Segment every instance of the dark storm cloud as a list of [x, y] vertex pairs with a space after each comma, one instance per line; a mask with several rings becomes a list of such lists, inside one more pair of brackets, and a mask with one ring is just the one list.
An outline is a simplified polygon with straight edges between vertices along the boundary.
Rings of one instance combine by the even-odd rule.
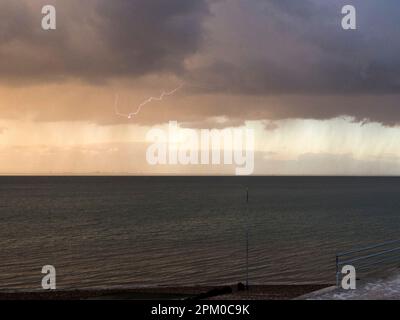
[[277, 120], [286, 119], [313, 119], [322, 120], [345, 116], [351, 117], [354, 122], [366, 123], [371, 122], [377, 122], [387, 126], [396, 126], [400, 124], [400, 109], [399, 107], [400, 95], [325, 95], [321, 96], [315, 95], [308, 96], [300, 95], [287, 96], [276, 98], [267, 98], [265, 107], [259, 106], [250, 114], [254, 118], [261, 114], [265, 114], [266, 118]]
[[[133, 77], [150, 73], [172, 72], [197, 83], [205, 83], [219, 91], [227, 91], [242, 94], [313, 94], [398, 93], [400, 89], [399, 73], [400, 69], [400, 43], [398, 17], [400, 13], [400, 4], [395, 0], [352, 1], [357, 10], [358, 31], [343, 31], [340, 25], [342, 6], [348, 3], [342, 0], [306, 0], [302, 1], [286, 0], [233, 0], [227, 1], [187, 0], [114, 0], [61, 1], [29, 0], [14, 1], [0, 0], [0, 77], [10, 79], [63, 79], [69, 77], [98, 80], [115, 76]], [[58, 22], [57, 31], [44, 32], [40, 27], [42, 4], [56, 4]], [[210, 63], [194, 70], [184, 70], [184, 59], [201, 50], [203, 55], [211, 55]], [[208, 13], [210, 3], [214, 9], [213, 14], [214, 20], [206, 35], [202, 27]], [[213, 38], [218, 52], [201, 40]]]
[[[152, 108], [145, 109], [135, 121], [140, 124], [153, 124], [174, 119], [197, 126], [219, 126], [240, 124], [247, 120], [275, 120], [293, 118], [326, 119], [347, 115], [358, 121], [376, 121], [388, 125], [398, 125], [400, 121], [399, 97], [400, 93], [400, 3], [396, 0], [350, 0], [357, 10], [357, 30], [346, 31], [341, 28], [341, 7], [350, 3], [343, 0], [160, 0], [18, 0], [0, 0], [0, 82], [5, 83], [44, 82], [49, 83], [78, 78], [95, 84], [116, 77], [136, 78], [144, 75], [172, 73], [186, 84], [179, 95], [196, 96], [193, 103], [183, 104], [185, 100], [175, 101], [173, 96], [167, 102], [165, 116], [160, 112], [152, 112]], [[85, 112], [77, 113], [74, 109], [82, 109], [82, 95], [70, 102], [70, 92], [60, 92], [68, 98], [68, 104], [63, 105], [58, 98], [56, 113], [52, 105], [44, 107], [44, 102], [40, 101], [40, 107], [30, 101], [23, 108], [33, 108], [37, 118], [47, 121], [65, 119], [112, 123], [129, 121], [119, 117], [109, 118], [114, 92], [102, 103], [84, 104]], [[55, 4], [57, 9], [57, 31], [44, 32], [41, 28], [41, 7], [46, 4]], [[147, 86], [154, 92], [165, 88], [158, 88], [155, 82]], [[228, 120], [222, 123], [214, 121], [219, 115]], [[198, 90], [208, 93], [199, 99]]]
[[[263, 96], [241, 95], [231, 95], [198, 102], [202, 106], [207, 106], [207, 108], [185, 109], [183, 105], [190, 105], [190, 102], [182, 102], [173, 109], [169, 109], [168, 116], [181, 122], [188, 121], [187, 126], [204, 127], [217, 127], [241, 125], [244, 121], [263, 120], [271, 121], [287, 119], [308, 119], [323, 120], [341, 117], [350, 117], [352, 121], [362, 123], [377, 122], [387, 126], [395, 126], [400, 125], [400, 109], [399, 105], [400, 95], [396, 94], [390, 95], [370, 95], [366, 94], [356, 95], [305, 95], [267, 95]], [[221, 123], [211, 119], [216, 116], [224, 116], [229, 120]], [[137, 121], [143, 121], [148, 124], [153, 120], [144, 116]], [[266, 130], [277, 129], [273, 123], [265, 126]]]
[[[238, 33], [237, 42], [226, 49], [227, 56], [220, 55], [208, 65], [199, 69], [195, 76], [207, 83], [214, 82], [217, 87], [222, 87], [238, 93], [261, 94], [286, 94], [291, 93], [302, 94], [328, 94], [333, 93], [346, 94], [367, 93], [371, 94], [396, 93], [400, 92], [400, 54], [399, 24], [397, 18], [400, 14], [400, 4], [395, 0], [381, 1], [351, 1], [357, 10], [358, 30], [343, 30], [341, 26], [341, 9], [347, 2], [336, 0], [329, 1], [315, 0], [296, 1], [288, 0], [253, 1], [233, 0], [223, 6], [215, 7], [217, 14], [223, 18], [222, 22], [214, 21], [215, 25], [223, 30], [219, 37], [229, 37], [233, 31]], [[231, 17], [222, 10], [227, 10], [226, 6], [231, 8]], [[240, 23], [238, 27], [234, 30], [234, 25]], [[230, 23], [230, 28], [223, 26]], [[235, 51], [239, 53], [235, 58]]]
[[[25, 79], [36, 80], [76, 77], [84, 79], [100, 80], [104, 78], [116, 76], [136, 76], [154, 72], [181, 72], [184, 58], [196, 51], [201, 41], [201, 23], [207, 12], [206, 0], [153, 0], [149, 1], [135, 0], [90, 0], [84, 1], [74, 0], [62, 1], [24, 0], [18, 1], [0, 0], [0, 78], [14, 78], [20, 81]], [[41, 7], [47, 4], [54, 4], [57, 10], [57, 31], [42, 31], [41, 26]]]
[[[229, 115], [233, 119], [271, 119], [275, 120], [292, 118], [327, 119], [342, 116], [351, 116], [356, 121], [374, 121], [389, 125], [398, 125], [400, 121], [400, 109], [398, 105], [400, 90], [400, 25], [398, 19], [400, 15], [400, 3], [394, 0], [378, 1], [306, 0], [302, 1], [284, 0], [255, 1], [233, 0], [213, 5], [212, 10], [214, 18], [209, 29], [219, 30], [211, 48], [215, 51], [215, 55], [190, 75], [191, 81], [207, 84], [215, 92], [222, 92], [240, 97], [249, 96], [259, 96], [259, 102], [243, 101], [243, 108], [236, 108], [231, 105], [219, 108], [221, 114]], [[354, 5], [357, 11], [357, 30], [343, 30], [341, 26], [342, 15], [341, 8], [348, 4]]]

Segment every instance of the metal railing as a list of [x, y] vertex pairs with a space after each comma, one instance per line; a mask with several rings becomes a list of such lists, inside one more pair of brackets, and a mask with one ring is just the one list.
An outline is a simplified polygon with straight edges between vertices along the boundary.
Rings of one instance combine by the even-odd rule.
[[346, 265], [351, 265], [355, 267], [357, 273], [366, 271], [370, 270], [372, 266], [376, 266], [381, 267], [385, 264], [388, 265], [392, 263], [400, 262], [400, 240], [394, 240], [382, 243], [369, 246], [337, 254], [336, 255], [336, 285], [339, 286], [341, 275], [342, 277], [341, 268]]

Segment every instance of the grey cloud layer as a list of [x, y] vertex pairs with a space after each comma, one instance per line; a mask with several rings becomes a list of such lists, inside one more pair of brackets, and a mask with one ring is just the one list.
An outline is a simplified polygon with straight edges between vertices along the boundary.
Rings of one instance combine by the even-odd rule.
[[[400, 5], [397, 1], [389, 0], [384, 2], [375, 0], [365, 1], [350, 1], [357, 7], [358, 31], [344, 31], [341, 27], [341, 7], [348, 3], [340, 0], [323, 1], [310, 0], [298, 1], [288, 0], [252, 1], [250, 6], [245, 0], [232, 0], [216, 4], [214, 8], [216, 18], [212, 22], [212, 28], [218, 29], [218, 37], [215, 41], [215, 59], [198, 70], [199, 78], [206, 82], [214, 81], [218, 87], [223, 87], [235, 92], [253, 94], [313, 94], [396, 93], [400, 92], [400, 80], [398, 75], [400, 70], [400, 41], [397, 17], [400, 13]], [[226, 42], [218, 43], [218, 39], [230, 39]]]
[[[153, 0], [149, 1], [131, 0], [89, 0], [85, 1], [73, 0], [64, 1], [22, 0], [18, 1], [0, 0], [0, 78], [9, 78], [37, 80], [72, 77], [99, 80], [114, 76], [137, 76], [152, 72], [170, 71], [177, 73], [181, 72], [184, 58], [197, 50], [201, 40], [201, 21], [207, 13], [207, 7], [204, 0]], [[56, 31], [45, 32], [41, 28], [41, 7], [46, 4], [56, 4], [58, 24]]]
[[[88, 80], [94, 83], [121, 76], [133, 79], [146, 74], [172, 73], [183, 79], [187, 84], [209, 93], [200, 107], [179, 105], [169, 108], [168, 116], [200, 126], [208, 118], [222, 115], [230, 118], [230, 123], [240, 123], [244, 120], [265, 119], [306, 118], [324, 119], [345, 115], [352, 116], [358, 121], [376, 121], [389, 125], [400, 124], [400, 111], [397, 105], [400, 92], [400, 46], [399, 27], [400, 5], [397, 0], [351, 0], [357, 9], [358, 31], [345, 31], [341, 29], [341, 8], [349, 1], [337, 0], [215, 0], [113, 0], [59, 1], [29, 0], [0, 0], [0, 81], [60, 81], [69, 77]], [[40, 27], [40, 6], [50, 3], [57, 3], [58, 27], [56, 32], [43, 32]], [[158, 123], [161, 115], [145, 114], [136, 121], [147, 124]], [[211, 96], [233, 95], [229, 104]], [[109, 117], [109, 110], [104, 107], [104, 118]], [[99, 105], [96, 115], [103, 111]]]
[[232, 0], [216, 3], [212, 8], [214, 19], [210, 20], [208, 29], [214, 30], [214, 37], [210, 42], [211, 58], [197, 68], [192, 75], [192, 80], [214, 85], [216, 93], [222, 91], [240, 96], [257, 96], [259, 101], [243, 101], [243, 108], [230, 107], [229, 114], [234, 118], [253, 120], [257, 118], [275, 119], [300, 118], [327, 119], [344, 115], [353, 117], [357, 121], [375, 121], [388, 125], [398, 125], [400, 121], [400, 109], [398, 105], [400, 90], [400, 42], [399, 26], [400, 6], [399, 1], [389, 0], [384, 2], [376, 0], [362, 1], [358, 0], [350, 1], [357, 9], [357, 30], [346, 31], [341, 28], [341, 8], [350, 2], [339, 0], [308, 0], [300, 1], [286, 0], [252, 1], [250, 6], [246, 0]]
[[[103, 79], [114, 76], [138, 76], [153, 72], [158, 73], [166, 71], [174, 72], [182, 76], [184, 72], [184, 59], [197, 52], [212, 57], [202, 67], [187, 71], [186, 77], [204, 83], [233, 92], [257, 94], [276, 94], [299, 93], [311, 94], [332, 93], [392, 93], [400, 91], [400, 83], [398, 76], [400, 69], [400, 41], [397, 36], [398, 24], [396, 17], [400, 14], [400, 5], [394, 0], [381, 1], [375, 0], [363, 1], [357, 0], [351, 1], [358, 9], [358, 31], [345, 31], [340, 28], [342, 0], [306, 0], [302, 1], [286, 0], [252, 1], [240, 0], [218, 1], [196, 0], [187, 1], [183, 0], [125, 0], [49, 1], [57, 6], [58, 14], [58, 29], [53, 32], [45, 32], [40, 28], [41, 6], [50, 2], [42, 0], [0, 0], [0, 77], [36, 78], [73, 77]], [[202, 23], [209, 17], [209, 32], [203, 30]], [[209, 6], [213, 12], [209, 16]]]

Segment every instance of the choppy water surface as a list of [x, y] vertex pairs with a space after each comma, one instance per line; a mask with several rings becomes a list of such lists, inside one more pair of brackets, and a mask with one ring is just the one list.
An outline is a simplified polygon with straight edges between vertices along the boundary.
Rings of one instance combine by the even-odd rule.
[[[400, 222], [400, 178], [301, 177], [41, 177], [0, 177], [0, 289], [34, 289], [40, 287], [42, 265], [50, 264], [57, 268], [57, 288], [70, 288], [124, 286], [187, 285], [234, 283], [245, 280], [245, 239], [247, 220], [250, 236], [250, 280], [254, 283], [276, 283], [333, 282], [335, 278], [335, 253], [361, 245], [399, 238]], [[245, 206], [245, 187], [250, 189], [250, 204]]]

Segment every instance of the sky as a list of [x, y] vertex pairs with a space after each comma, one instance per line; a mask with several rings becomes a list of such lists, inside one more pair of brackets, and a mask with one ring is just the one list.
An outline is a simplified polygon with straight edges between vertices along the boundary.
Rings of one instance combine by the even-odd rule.
[[[199, 129], [252, 128], [255, 132], [255, 174], [266, 175], [400, 175], [400, 109], [398, 105], [400, 90], [400, 3], [396, 0], [251, 0], [85, 0], [0, 0], [0, 174], [232, 174], [232, 167], [171, 165], [151, 166], [146, 162], [146, 133], [154, 127], [164, 128], [169, 121], [177, 121], [182, 127]], [[56, 8], [57, 29], [44, 31], [41, 26], [42, 6], [51, 4]], [[343, 6], [349, 4], [356, 8], [357, 30], [344, 30], [341, 25]], [[151, 97], [164, 99], [142, 104]]]

